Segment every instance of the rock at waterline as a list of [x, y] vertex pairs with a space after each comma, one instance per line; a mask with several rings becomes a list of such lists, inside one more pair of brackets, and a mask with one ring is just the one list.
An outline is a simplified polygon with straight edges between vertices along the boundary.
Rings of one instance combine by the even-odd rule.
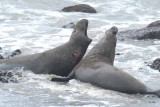
[[92, 7], [86, 4], [81, 4], [72, 6], [64, 7], [62, 10], [62, 11], [67, 12], [78, 12], [91, 13], [97, 13], [95, 9]]
[[22, 72], [17, 72], [16, 69], [11, 71], [6, 71], [0, 70], [0, 81], [3, 83], [10, 83], [10, 82], [14, 83], [18, 83], [20, 77], [22, 77]]
[[150, 39], [160, 39], [160, 22], [159, 20], [154, 22], [153, 22], [146, 27], [141, 29], [137, 29], [122, 31], [117, 34], [117, 38], [120, 40], [131, 39], [143, 40]]
[[5, 58], [1, 55], [0, 54], [0, 59], [4, 59]]
[[61, 27], [65, 28], [74, 28], [75, 24], [72, 22], [71, 22], [67, 24]]
[[10, 53], [6, 53], [5, 57], [1, 55], [0, 54], [0, 59], [8, 59], [21, 54], [22, 53], [20, 49], [18, 49]]
[[160, 27], [160, 20], [156, 20], [158, 21], [153, 22], [146, 27]]
[[156, 70], [159, 70], [160, 72], [160, 58], [158, 58], [155, 60], [154, 61], [150, 67]]
[[16, 49], [18, 50], [13, 51], [9, 57], [13, 57], [17, 55], [20, 55], [22, 53], [20, 49]]
[[114, 55], [121, 55], [121, 53], [117, 53]]

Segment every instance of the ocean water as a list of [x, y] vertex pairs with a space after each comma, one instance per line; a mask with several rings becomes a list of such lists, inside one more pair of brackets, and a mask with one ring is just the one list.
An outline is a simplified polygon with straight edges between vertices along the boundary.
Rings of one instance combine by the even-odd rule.
[[[74, 23], [84, 18], [89, 20], [88, 36], [94, 40], [89, 47], [88, 51], [97, 43], [104, 34], [105, 30], [106, 30], [113, 26], [117, 26], [120, 31], [130, 29], [142, 28], [154, 21], [159, 20], [160, 16], [160, 0], [113, 0], [114, 1], [106, 0], [0, 0], [0, 47], [2, 47], [0, 54], [5, 55], [5, 53], [10, 52], [16, 49], [22, 49], [22, 55], [27, 55], [45, 51], [56, 47], [68, 41], [72, 31], [72, 29], [65, 29], [61, 27], [67, 23], [74, 22]], [[83, 83], [77, 80], [70, 80], [67, 84], [61, 83], [51, 82], [50, 79], [53, 75], [36, 75], [29, 71], [26, 72], [22, 69], [18, 69], [14, 72], [21, 72], [23, 77], [15, 77], [20, 81], [17, 83], [0, 83], [0, 107], [54, 107], [65, 106], [70, 107], [74, 106], [83, 107], [137, 107], [141, 106], [144, 107], [159, 107], [160, 101], [155, 95], [130, 95], [113, 91], [107, 90], [85, 83]], [[115, 57], [115, 66], [130, 74], [142, 82], [151, 89], [160, 89], [160, 75], [159, 71], [151, 69], [147, 65], [152, 63], [154, 59], [159, 58], [160, 48], [160, 40], [144, 40], [140, 41], [136, 40], [129, 40], [125, 41], [117, 41], [116, 53], [122, 54]], [[67, 13], [59, 11], [64, 7], [82, 3], [89, 4], [97, 10], [98, 14], [92, 14], [76, 12]]]

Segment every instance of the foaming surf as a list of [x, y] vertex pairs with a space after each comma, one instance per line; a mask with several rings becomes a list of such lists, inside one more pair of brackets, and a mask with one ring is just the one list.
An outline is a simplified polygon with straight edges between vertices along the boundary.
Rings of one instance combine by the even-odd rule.
[[[130, 29], [134, 29], [146, 27], [150, 23], [159, 19], [160, 13], [159, 0], [149, 1], [151, 0], [126, 0], [122, 1], [118, 0], [111, 1], [107, 0], [63, 0], [59, 1], [55, 0], [18, 0], [14, 1], [8, 0], [1, 0], [0, 3], [0, 47], [2, 47], [0, 54], [4, 55], [16, 49], [22, 49], [22, 55], [28, 55], [40, 52], [54, 48], [68, 41], [71, 33], [73, 29], [65, 29], [61, 26], [71, 22], [75, 23], [79, 20], [85, 18], [89, 20], [88, 36], [94, 40], [89, 47], [88, 51], [95, 45], [104, 34], [105, 30], [113, 26], [117, 26], [120, 31]], [[50, 80], [54, 75], [35, 74], [30, 71], [26, 71], [21, 68], [9, 71], [14, 77], [7, 83], [0, 83], [0, 106], [4, 107], [11, 106], [23, 106], [34, 107], [41, 106], [45, 107], [60, 106], [82, 106], [86, 107], [95, 106], [121, 107], [130, 106], [150, 106], [159, 107], [160, 103], [159, 99], [155, 96], [149, 95], [130, 95], [113, 91], [101, 89], [90, 84], [80, 82], [75, 79], [66, 84], [62, 83], [51, 82]], [[116, 51], [116, 53], [120, 53], [120, 55], [116, 55], [115, 60], [115, 66], [130, 74], [152, 89], [158, 89], [160, 85], [159, 71], [151, 69], [148, 65], [152, 63], [155, 59], [159, 57], [160, 47], [158, 40], [141, 41], [133, 40], [129, 40], [127, 41], [118, 41]], [[91, 5], [97, 10], [98, 14], [81, 13], [79, 12], [67, 13], [60, 11], [64, 7], [83, 3]], [[14, 84], [13, 80], [18, 82]]]

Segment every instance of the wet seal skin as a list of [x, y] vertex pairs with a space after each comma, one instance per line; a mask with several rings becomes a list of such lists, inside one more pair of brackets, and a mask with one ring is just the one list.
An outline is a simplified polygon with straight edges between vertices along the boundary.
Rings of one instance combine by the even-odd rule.
[[114, 62], [115, 52], [116, 44], [117, 40], [116, 35], [118, 31], [117, 27], [113, 27], [111, 28], [105, 32], [105, 36], [94, 46], [91, 50], [80, 62], [73, 70], [68, 77], [58, 77], [52, 78], [52, 80], [50, 81], [66, 82], [73, 78], [75, 78], [81, 81], [86, 83], [90, 83], [96, 86], [111, 90], [118, 91], [123, 93], [132, 94], [138, 94], [136, 93], [145, 94], [154, 94], [160, 97], [160, 90], [156, 91], [152, 91], [148, 89], [145, 85], [127, 73], [122, 71], [119, 69], [113, 66]]
[[31, 55], [25, 56], [16, 57], [8, 59], [4, 59], [0, 60], [0, 70], [9, 70], [14, 68], [15, 67], [24, 67], [24, 69], [33, 71], [34, 73], [39, 74], [53, 74], [61, 76], [66, 76], [71, 72], [73, 68], [77, 65], [84, 55], [87, 49], [89, 44], [91, 43], [92, 39], [88, 38], [87, 33], [88, 24], [88, 20], [84, 19], [78, 21], [74, 29], [68, 42], [60, 46], [50, 50], [44, 52]]

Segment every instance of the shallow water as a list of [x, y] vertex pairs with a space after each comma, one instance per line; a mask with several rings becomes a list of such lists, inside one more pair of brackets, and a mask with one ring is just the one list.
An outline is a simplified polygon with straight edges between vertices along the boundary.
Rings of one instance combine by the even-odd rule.
[[[120, 31], [128, 29], [141, 28], [152, 22], [157, 20], [160, 16], [160, 4], [159, 0], [154, 0], [154, 2], [150, 0], [115, 0], [113, 1], [105, 0], [44, 0], [0, 0], [0, 46], [4, 49], [0, 51], [3, 56], [6, 52], [10, 52], [16, 49], [22, 49], [22, 55], [27, 55], [44, 51], [58, 46], [68, 41], [72, 31], [72, 29], [65, 29], [61, 27], [66, 24], [72, 22], [76, 23], [79, 20], [85, 18], [89, 20], [88, 36], [92, 38], [93, 41], [89, 48], [90, 49], [96, 44], [103, 35], [106, 29], [110, 28], [112, 26], [117, 26]], [[17, 72], [23, 72], [23, 77], [18, 77], [20, 83], [0, 83], [0, 107], [39, 107], [70, 106], [98, 107], [96, 106], [120, 107], [118, 106], [126, 107], [130, 106], [135, 107], [143, 106], [148, 107], [152, 106], [157, 107], [160, 105], [160, 100], [156, 96], [150, 95], [129, 95], [113, 91], [103, 89], [75, 80], [70, 80], [68, 84], [58, 83], [54, 83], [50, 81], [51, 75], [36, 75], [28, 71], [24, 72], [18, 69]], [[153, 60], [159, 57], [160, 48], [160, 44], [159, 40], [151, 40], [145, 41], [130, 40], [126, 41], [118, 41], [117, 45], [116, 52], [122, 54], [115, 57], [115, 66], [130, 74], [145, 84], [152, 89], [160, 89], [160, 73], [156, 70], [150, 69], [147, 65], [152, 63]], [[98, 14], [78, 13], [66, 13], [60, 11], [63, 7], [81, 3], [92, 5], [97, 10]]]

